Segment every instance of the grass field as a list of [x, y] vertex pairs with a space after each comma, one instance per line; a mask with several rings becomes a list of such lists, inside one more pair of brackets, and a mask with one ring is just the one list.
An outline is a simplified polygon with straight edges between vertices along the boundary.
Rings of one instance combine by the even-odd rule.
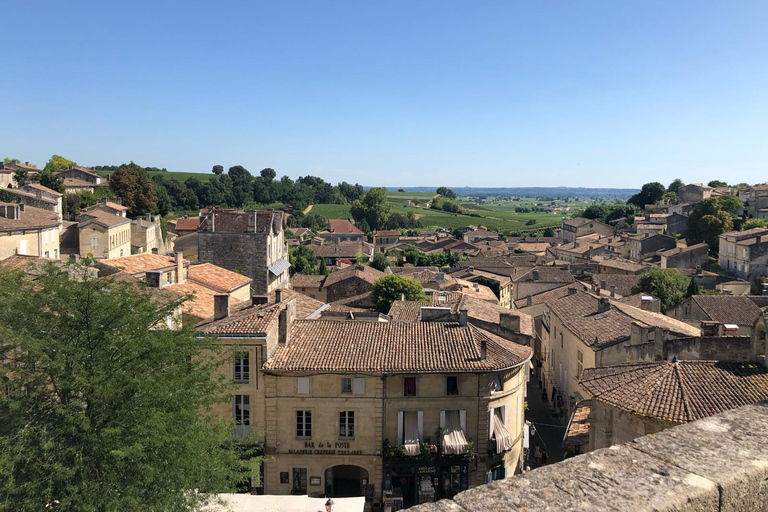
[[[175, 179], [182, 182], [191, 177], [196, 178], [202, 181], [206, 181], [210, 179], [215, 175], [212, 173], [180, 172], [174, 172], [170, 171], [166, 172], [158, 171], [150, 171], [149, 173], [150, 177], [161, 176], [166, 180]], [[102, 176], [107, 176], [113, 173], [115, 171], [95, 171]]]

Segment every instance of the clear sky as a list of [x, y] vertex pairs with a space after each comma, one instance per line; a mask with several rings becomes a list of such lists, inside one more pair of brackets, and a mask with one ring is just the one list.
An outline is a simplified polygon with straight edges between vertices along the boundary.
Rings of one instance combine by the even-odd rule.
[[246, 166], [254, 175], [265, 166], [292, 177], [314, 174], [334, 183], [343, 180], [370, 185], [411, 186], [575, 186], [638, 187], [647, 181], [693, 181], [764, 182], [768, 173], [768, 0], [655, 0], [353, 1], [335, 0], [219, 2], [0, 0], [3, 28], [0, 32], [0, 155], [42, 164], [55, 152], [85, 165], [117, 164], [129, 161], [175, 170], [209, 172], [213, 164]]

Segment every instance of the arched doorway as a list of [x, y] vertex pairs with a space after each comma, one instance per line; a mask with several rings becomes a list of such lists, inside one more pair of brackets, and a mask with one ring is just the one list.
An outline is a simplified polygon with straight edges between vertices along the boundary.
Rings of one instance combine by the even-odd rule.
[[339, 465], [325, 470], [325, 485], [326, 495], [330, 497], [356, 497], [364, 495], [364, 485], [369, 484], [369, 475], [367, 470], [358, 466], [350, 465]]

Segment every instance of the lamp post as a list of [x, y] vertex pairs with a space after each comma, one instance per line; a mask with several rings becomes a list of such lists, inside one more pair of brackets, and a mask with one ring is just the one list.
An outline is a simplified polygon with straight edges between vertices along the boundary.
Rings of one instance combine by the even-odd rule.
[[326, 501], [325, 506], [325, 511], [327, 512], [331, 512], [333, 511], [334, 501], [330, 498]]

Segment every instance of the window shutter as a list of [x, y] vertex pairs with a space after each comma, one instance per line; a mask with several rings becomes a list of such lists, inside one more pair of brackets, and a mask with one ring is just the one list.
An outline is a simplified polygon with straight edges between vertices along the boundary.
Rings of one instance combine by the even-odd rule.
[[354, 378], [353, 381], [353, 394], [357, 394], [360, 395], [365, 394], [365, 379], [363, 378]]
[[297, 377], [297, 394], [309, 394], [309, 377]]
[[462, 431], [466, 434], [466, 410], [460, 410], [460, 423]]
[[494, 408], [491, 408], [489, 412], [489, 439], [493, 436], [494, 428], [494, 416], [495, 412]]
[[508, 408], [507, 406], [503, 406], [502, 411], [502, 415], [505, 428], [509, 424], [507, 423], [508, 419]]
[[404, 419], [404, 415], [403, 411], [399, 411], [398, 413], [397, 436], [397, 444], [399, 445], [403, 444], [403, 431]]
[[443, 410], [441, 410], [440, 415], [440, 429], [443, 430], [445, 425], [445, 411]]
[[418, 428], [419, 442], [423, 441], [423, 411], [418, 411]]

